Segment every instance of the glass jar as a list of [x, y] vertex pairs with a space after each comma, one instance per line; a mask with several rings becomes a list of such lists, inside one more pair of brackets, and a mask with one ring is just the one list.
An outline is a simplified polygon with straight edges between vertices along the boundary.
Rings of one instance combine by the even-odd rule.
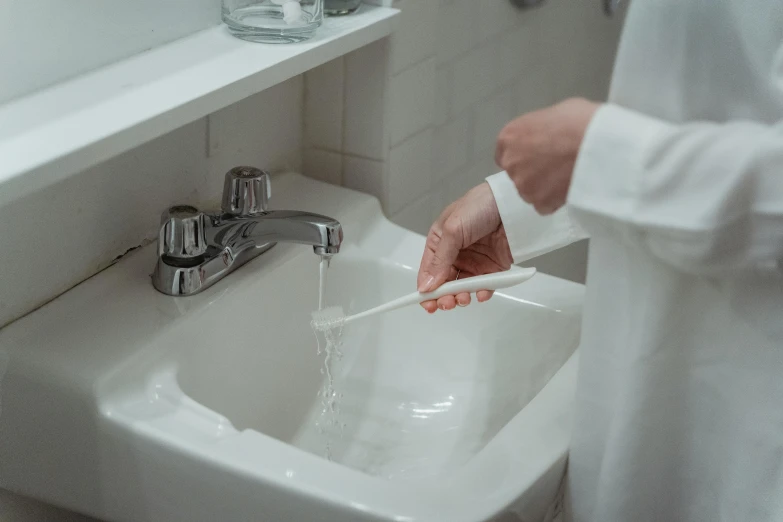
[[312, 37], [323, 20], [323, 0], [222, 0], [222, 17], [232, 34], [242, 39], [264, 43], [293, 43], [303, 41]]
[[336, 16], [349, 14], [357, 10], [363, 0], [324, 0], [325, 4], [324, 6], [326, 14], [330, 16]]

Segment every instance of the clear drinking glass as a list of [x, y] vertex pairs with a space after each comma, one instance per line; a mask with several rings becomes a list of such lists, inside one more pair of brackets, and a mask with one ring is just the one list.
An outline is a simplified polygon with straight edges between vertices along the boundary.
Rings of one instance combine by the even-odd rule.
[[264, 43], [293, 43], [303, 41], [312, 37], [323, 20], [323, 0], [222, 0], [222, 17], [232, 34], [242, 39]]
[[325, 15], [336, 16], [349, 14], [357, 10], [363, 0], [324, 0]]

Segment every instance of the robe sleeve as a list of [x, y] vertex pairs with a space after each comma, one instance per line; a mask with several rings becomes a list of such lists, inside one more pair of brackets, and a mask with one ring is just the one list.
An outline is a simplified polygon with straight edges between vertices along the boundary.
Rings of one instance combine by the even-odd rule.
[[568, 205], [572, 214], [591, 235], [611, 234], [646, 251], [685, 272], [709, 275], [745, 269], [783, 259], [783, 120], [774, 125], [751, 121], [733, 121], [725, 123], [703, 122], [674, 124], [608, 103], [599, 109], [590, 124], [580, 150], [568, 196]]

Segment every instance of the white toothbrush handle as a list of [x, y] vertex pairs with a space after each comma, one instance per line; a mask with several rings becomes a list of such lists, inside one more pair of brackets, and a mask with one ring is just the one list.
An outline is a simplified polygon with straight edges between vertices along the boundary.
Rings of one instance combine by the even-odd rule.
[[535, 268], [511, 269], [510, 270], [448, 282], [442, 285], [433, 292], [426, 293], [414, 292], [366, 311], [345, 318], [346, 323], [356, 319], [397, 309], [405, 306], [439, 298], [448, 295], [454, 295], [460, 293], [474, 293], [480, 290], [497, 290], [514, 286], [530, 279], [536, 272]]
[[427, 293], [413, 293], [416, 297], [415, 302], [436, 299], [448, 295], [454, 295], [460, 293], [474, 293], [480, 290], [496, 290], [514, 286], [530, 279], [536, 272], [536, 268], [526, 268], [522, 269], [516, 269], [473, 277], [447, 282], [434, 291]]

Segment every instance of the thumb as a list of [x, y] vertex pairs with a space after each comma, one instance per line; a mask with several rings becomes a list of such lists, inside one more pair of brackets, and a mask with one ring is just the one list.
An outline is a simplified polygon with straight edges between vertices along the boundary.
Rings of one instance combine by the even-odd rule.
[[453, 265], [463, 245], [463, 227], [460, 219], [453, 215], [442, 224], [440, 236], [433, 232], [428, 239], [428, 247], [420, 268], [418, 280], [418, 290], [423, 293], [431, 292], [447, 281]]

